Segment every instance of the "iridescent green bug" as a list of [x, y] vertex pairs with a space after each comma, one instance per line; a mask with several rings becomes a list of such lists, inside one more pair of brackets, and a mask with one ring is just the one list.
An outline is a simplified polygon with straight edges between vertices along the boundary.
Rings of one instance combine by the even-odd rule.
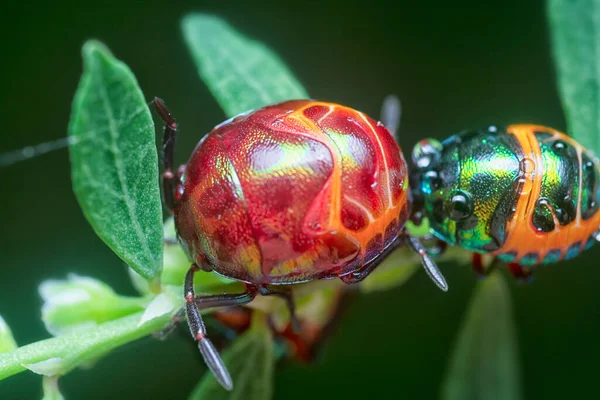
[[512, 125], [503, 130], [493, 126], [483, 130], [468, 131], [451, 137], [440, 143], [435, 140], [423, 140], [412, 150], [413, 169], [411, 185], [414, 198], [413, 212], [414, 218], [427, 217], [434, 235], [446, 243], [460, 246], [475, 253], [492, 255], [507, 263], [529, 267], [575, 257], [594, 243], [600, 223], [599, 200], [600, 194], [600, 166], [596, 157], [571, 138], [551, 128], [533, 125]]

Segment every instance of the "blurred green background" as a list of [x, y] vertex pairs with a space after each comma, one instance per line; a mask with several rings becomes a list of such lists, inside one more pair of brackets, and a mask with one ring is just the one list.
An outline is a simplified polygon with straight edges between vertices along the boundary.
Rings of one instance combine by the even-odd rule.
[[[180, 35], [179, 20], [189, 11], [213, 12], [225, 18], [239, 30], [267, 44], [281, 56], [315, 98], [344, 103], [377, 117], [383, 96], [396, 92], [403, 102], [402, 147], [408, 153], [417, 139], [429, 136], [441, 138], [462, 129], [496, 123], [530, 122], [566, 128], [557, 95], [543, 1], [398, 2], [393, 5], [370, 1], [357, 4], [314, 2], [261, 2], [237, 1], [169, 3], [149, 0], [144, 2], [16, 3], [4, 9], [1, 26], [3, 71], [0, 75], [0, 119], [3, 123], [0, 153], [66, 135], [71, 102], [81, 71], [80, 47], [87, 38], [99, 38], [133, 69], [147, 98], [162, 96], [180, 122], [177, 162], [184, 162], [199, 138], [225, 117], [198, 76]], [[422, 272], [397, 290], [355, 297], [317, 364], [306, 368], [289, 362], [277, 368], [275, 399], [332, 398], [437, 398], [448, 356], [476, 280], [469, 268], [446, 264], [441, 265], [451, 288], [448, 294], [438, 291]], [[67, 150], [63, 150], [1, 169], [0, 314], [8, 321], [20, 345], [48, 337], [40, 320], [40, 299], [36, 288], [43, 279], [64, 277], [70, 272], [93, 276], [111, 284], [121, 294], [134, 294], [122, 262], [96, 237], [80, 211], [71, 190]], [[525, 399], [577, 398], [597, 393], [596, 360], [600, 359], [600, 298], [598, 294], [600, 245], [579, 258], [539, 270], [533, 284], [522, 286], [511, 282], [520, 348]], [[184, 329], [165, 343], [148, 338], [117, 350], [88, 370], [77, 370], [59, 381], [67, 399], [124, 398], [185, 398], [204, 372], [201, 359]], [[27, 372], [0, 382], [0, 399], [35, 399], [41, 397], [40, 377]]]

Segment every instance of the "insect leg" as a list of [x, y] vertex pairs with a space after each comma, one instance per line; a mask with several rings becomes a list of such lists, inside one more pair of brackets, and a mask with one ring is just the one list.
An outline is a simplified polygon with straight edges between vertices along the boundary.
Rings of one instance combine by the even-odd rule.
[[483, 262], [483, 258], [482, 254], [473, 252], [475, 253], [472, 253], [472, 269], [475, 274], [479, 277], [482, 278], [486, 276], [487, 275], [485, 269]]
[[263, 286], [259, 288], [259, 294], [267, 296], [271, 295], [276, 296], [282, 298], [286, 302], [288, 309], [290, 313], [290, 319], [292, 328], [294, 332], [301, 332], [301, 326], [299, 321], [296, 315], [295, 308], [295, 304], [291, 288], [276, 288]]
[[164, 171], [162, 177], [164, 203], [171, 213], [173, 213], [176, 187], [178, 181], [173, 171], [174, 148], [177, 128], [177, 124], [162, 99], [155, 97], [154, 102], [155, 109], [165, 124], [163, 138], [163, 146], [162, 144]]
[[518, 282], [523, 284], [531, 282], [533, 279], [532, 271], [529, 269], [517, 263], [508, 263], [507, 267], [509, 271]]
[[[194, 301], [197, 307], [201, 310], [211, 308], [229, 307], [245, 305], [250, 302], [255, 298], [258, 291], [254, 286], [248, 285], [247, 284], [245, 292], [237, 294], [205, 295], [196, 295]], [[173, 317], [171, 323], [162, 330], [154, 334], [155, 337], [161, 340], [166, 339], [175, 329], [180, 321], [181, 322], [186, 313], [186, 308], [182, 307]]]
[[430, 234], [420, 238], [421, 243], [426, 249], [427, 253], [435, 258], [439, 257], [444, 254], [448, 246], [447, 242], [444, 241]]
[[516, 263], [516, 268], [514, 273], [512, 269], [511, 264], [508, 265], [496, 257], [492, 258], [491, 261], [486, 263], [483, 257], [483, 254], [477, 253], [472, 253], [472, 269], [475, 274], [478, 278], [483, 279], [487, 277], [492, 273], [501, 267], [507, 267], [512, 274], [519, 272], [516, 271], [523, 271], [521, 267]]
[[427, 273], [432, 280], [438, 287], [444, 291], [448, 291], [448, 286], [443, 275], [432, 258], [427, 252], [425, 248], [418, 238], [411, 236], [407, 236], [407, 242], [410, 248], [421, 257], [421, 261], [424, 268]]
[[377, 266], [379, 266], [387, 256], [395, 250], [402, 245], [402, 241], [400, 237], [399, 237], [390, 245], [377, 257], [373, 260], [366, 264], [359, 270], [340, 277], [343, 282], [347, 284], [352, 284], [360, 282], [373, 272]]
[[385, 97], [382, 105], [381, 114], [381, 121], [394, 137], [398, 142], [398, 137], [397, 137], [401, 114], [401, 104], [399, 99], [394, 95], [389, 95]]
[[192, 264], [186, 275], [184, 284], [185, 312], [190, 330], [192, 335], [198, 343], [198, 347], [207, 365], [218, 381], [225, 389], [232, 390], [232, 381], [229, 373], [224, 363], [212, 343], [207, 337], [206, 328], [200, 313], [201, 308], [230, 306], [244, 304], [250, 301], [255, 297], [257, 290], [252, 286], [247, 286], [246, 292], [242, 294], [230, 295], [202, 296], [196, 297], [193, 283], [195, 273], [201, 269], [197, 264]]
[[185, 314], [185, 308], [181, 308], [172, 318], [171, 322], [163, 329], [152, 334], [153, 337], [160, 340], [166, 340], [175, 330]]
[[345, 294], [346, 290], [342, 287], [338, 287], [335, 293], [335, 299], [332, 304], [327, 310], [327, 315], [326, 322], [321, 325], [315, 323], [308, 320], [303, 321], [303, 329], [302, 333], [294, 332], [289, 326], [283, 331], [278, 333], [284, 341], [292, 344], [290, 351], [292, 356], [297, 360], [304, 363], [314, 362], [316, 359], [320, 350], [328, 340], [339, 324], [341, 318], [349, 305], [348, 298]]
[[258, 292], [254, 286], [247, 285], [247, 289], [245, 292], [237, 294], [207, 295], [196, 296], [194, 301], [197, 307], [202, 310], [202, 309], [226, 307], [245, 305], [253, 300]]

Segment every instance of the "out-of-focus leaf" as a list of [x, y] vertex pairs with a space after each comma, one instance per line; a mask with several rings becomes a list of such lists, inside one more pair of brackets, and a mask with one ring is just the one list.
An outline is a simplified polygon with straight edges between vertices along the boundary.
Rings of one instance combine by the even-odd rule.
[[518, 349], [511, 304], [510, 293], [500, 272], [496, 271], [479, 283], [472, 298], [470, 306], [462, 327], [458, 333], [457, 340], [451, 356], [442, 389], [442, 400], [518, 400], [522, 398]]
[[390, 255], [364, 280], [359, 285], [360, 290], [365, 293], [387, 290], [401, 285], [410, 279], [416, 271], [421, 268], [420, 259], [416, 254], [407, 248], [401, 248]]
[[558, 75], [558, 85], [570, 135], [596, 154], [600, 156], [600, 3], [596, 0], [548, 0], [548, 14], [550, 25], [553, 52]]
[[[343, 292], [348, 289], [348, 285], [344, 284], [341, 280], [323, 280], [321, 281], [314, 281], [294, 286], [292, 293], [295, 304], [296, 314], [302, 324], [309, 324], [311, 328], [325, 326], [335, 314], [341, 300]], [[271, 324], [275, 329], [282, 330], [290, 323], [290, 313], [286, 301], [280, 297], [274, 296], [258, 296], [249, 306], [269, 314]]]
[[17, 348], [18, 346], [12, 335], [10, 328], [1, 315], [0, 318], [0, 353], [3, 353], [11, 351]]
[[411, 236], [422, 237], [423, 237], [430, 234], [431, 233], [430, 226], [429, 222], [427, 218], [424, 218], [420, 225], [415, 225], [412, 221], [408, 221], [406, 224], [406, 228]]
[[[387, 290], [400, 286], [406, 282], [418, 271], [422, 268], [420, 258], [410, 249], [404, 247], [394, 252], [379, 265], [366, 279], [359, 283], [359, 289], [365, 293]], [[471, 262], [472, 253], [458, 247], [448, 247], [441, 257], [434, 260], [439, 264], [451, 261], [455, 263], [462, 264]]]
[[231, 346], [223, 354], [223, 359], [231, 375], [233, 382], [233, 390], [229, 392], [222, 388], [211, 374], [208, 371], [190, 395], [189, 400], [202, 400], [206, 399], [215, 400], [268, 400], [272, 398], [273, 388], [274, 360], [273, 341], [271, 333], [266, 323], [266, 317], [262, 312], [256, 311], [253, 316], [252, 328], [234, 341]]
[[198, 69], [200, 76], [211, 91], [227, 115], [233, 117], [243, 112], [286, 100], [295, 99], [305, 99], [309, 97], [304, 88], [277, 55], [260, 42], [250, 39], [241, 34], [219, 17], [203, 14], [190, 14], [183, 19], [182, 24], [183, 35]]
[[44, 301], [42, 309], [42, 319], [48, 331], [54, 335], [58, 335], [77, 330], [94, 330], [97, 325], [112, 320], [137, 312], [143, 309], [147, 301], [142, 298], [134, 297], [119, 296], [106, 284], [93, 278], [78, 276], [72, 273], [67, 280], [47, 280], [40, 285], [39, 292]]
[[158, 166], [154, 125], [148, 106], [133, 74], [125, 64], [113, 57], [109, 50], [99, 42], [89, 41], [83, 47], [84, 71], [73, 102], [69, 130], [69, 134], [74, 144], [70, 147], [73, 187], [83, 212], [97, 234], [108, 246], [132, 268], [145, 278], [151, 280], [158, 278], [161, 272], [163, 247], [161, 198], [159, 189]]
[[[339, 305], [343, 292], [348, 288], [345, 284], [337, 280], [333, 280], [330, 284], [322, 286], [315, 290], [299, 290], [297, 296], [295, 291], [296, 313], [299, 319], [310, 323], [313, 325], [323, 326], [329, 322]], [[284, 310], [288, 311], [287, 306], [284, 304]]]
[[44, 376], [42, 385], [43, 387], [43, 392], [44, 396], [43, 396], [42, 400], [64, 400], [64, 398], [60, 392], [58, 385], [58, 377], [52, 377]]

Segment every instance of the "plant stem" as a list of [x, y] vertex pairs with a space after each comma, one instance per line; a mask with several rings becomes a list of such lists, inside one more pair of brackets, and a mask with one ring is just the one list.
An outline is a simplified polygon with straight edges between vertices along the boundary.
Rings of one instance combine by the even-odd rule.
[[165, 314], [138, 326], [143, 313], [139, 312], [125, 317], [102, 324], [92, 328], [33, 343], [19, 348], [11, 352], [0, 355], [0, 380], [23, 371], [28, 365], [42, 362], [51, 359], [59, 358], [60, 366], [55, 374], [64, 374], [86, 361], [95, 359], [120, 346], [143, 337], [164, 327], [171, 319], [171, 314]]

